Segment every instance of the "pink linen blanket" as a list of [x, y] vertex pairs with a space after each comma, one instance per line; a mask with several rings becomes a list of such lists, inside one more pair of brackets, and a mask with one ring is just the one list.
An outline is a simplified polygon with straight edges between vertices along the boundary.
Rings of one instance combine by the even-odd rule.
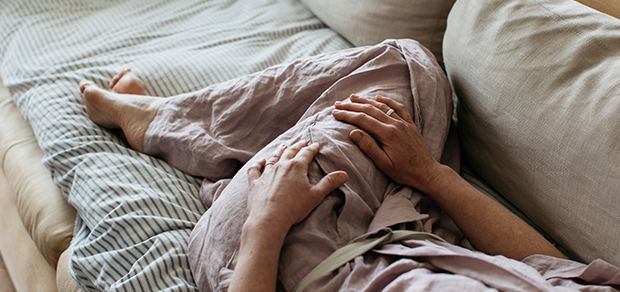
[[[336, 170], [345, 170], [350, 176], [346, 185], [334, 191], [302, 222], [290, 230], [281, 253], [278, 280], [284, 290], [291, 291], [300, 280], [324, 259], [337, 249], [357, 239], [391, 228], [403, 228], [437, 234], [453, 244], [459, 243], [463, 236], [450, 219], [419, 191], [394, 183], [373, 164], [347, 136], [354, 126], [335, 120], [331, 115], [333, 102], [345, 100], [353, 93], [365, 97], [386, 96], [405, 104], [426, 141], [434, 158], [457, 169], [459, 159], [458, 144], [450, 129], [452, 106], [450, 86], [443, 72], [428, 50], [411, 40], [389, 40], [376, 46], [350, 49], [297, 60], [290, 64], [275, 66], [261, 72], [214, 85], [197, 92], [169, 98], [148, 129], [145, 139], [145, 153], [161, 157], [188, 174], [205, 177], [201, 190], [201, 199], [208, 209], [192, 232], [189, 248], [190, 263], [195, 280], [202, 291], [226, 291], [236, 263], [241, 228], [247, 216], [246, 197], [248, 192], [247, 171], [244, 164], [251, 160], [268, 157], [280, 143], [291, 144], [302, 139], [321, 144], [321, 150], [309, 168], [310, 182], [316, 182], [326, 173]], [[306, 291], [386, 286], [389, 282], [404, 283], [405, 279], [383, 271], [395, 271], [397, 260], [388, 252], [374, 252], [356, 259], [335, 272], [314, 282]], [[432, 283], [438, 278], [435, 273], [451, 270], [420, 261], [418, 274], [406, 276]], [[527, 267], [529, 274], [542, 276], [529, 266], [520, 263], [519, 267]], [[402, 248], [424, 251], [414, 244]], [[479, 287], [494, 287], [481, 280]]]

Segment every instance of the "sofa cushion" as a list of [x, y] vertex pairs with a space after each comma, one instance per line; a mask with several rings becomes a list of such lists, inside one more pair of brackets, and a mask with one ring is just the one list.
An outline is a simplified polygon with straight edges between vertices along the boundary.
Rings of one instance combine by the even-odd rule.
[[56, 267], [58, 259], [69, 245], [73, 235], [73, 228], [76, 216], [76, 210], [70, 206], [52, 180], [48, 170], [42, 165], [43, 152], [40, 148], [29, 125], [22, 117], [17, 108], [12, 101], [8, 92], [0, 81], [0, 125], [11, 125], [0, 127], [0, 165], [3, 169], [8, 182], [8, 186], [22, 221], [41, 253], [52, 267]]
[[620, 57], [620, 21], [571, 0], [509, 0], [503, 1], [481, 0], [472, 1], [462, 0], [455, 4], [450, 14], [444, 41], [444, 54], [446, 69], [459, 101], [457, 107], [458, 125], [464, 156], [473, 169], [579, 260], [589, 262], [598, 257], [620, 266], [620, 255], [617, 251], [620, 239]]
[[301, 0], [305, 5], [326, 24], [339, 33], [355, 46], [375, 45], [386, 39], [410, 38], [418, 41], [435, 55], [440, 64], [442, 64], [442, 40], [446, 25], [446, 18], [455, 0], [385, 0], [381, 1], [365, 0], [343, 0], [339, 1], [321, 0]]

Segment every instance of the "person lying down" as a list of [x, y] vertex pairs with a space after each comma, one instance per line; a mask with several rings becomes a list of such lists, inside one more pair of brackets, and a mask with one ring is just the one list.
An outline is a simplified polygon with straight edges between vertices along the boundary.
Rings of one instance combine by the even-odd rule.
[[[334, 291], [338, 290], [371, 291], [554, 291], [607, 289], [611, 291], [620, 284], [620, 270], [601, 260], [586, 265], [565, 259], [557, 249], [520, 219], [464, 181], [458, 174], [459, 145], [450, 129], [452, 109], [451, 91], [446, 77], [428, 50], [411, 40], [389, 40], [375, 46], [356, 48], [305, 58], [205, 88], [196, 92], [165, 98], [148, 96], [143, 82], [131, 70], [124, 70], [111, 81], [108, 92], [85, 80], [80, 83], [88, 116], [96, 123], [105, 128], [121, 128], [132, 149], [161, 158], [186, 173], [205, 178], [201, 188], [201, 199], [208, 209], [191, 233], [188, 251], [193, 276], [201, 291]], [[476, 251], [458, 246], [466, 237]]]

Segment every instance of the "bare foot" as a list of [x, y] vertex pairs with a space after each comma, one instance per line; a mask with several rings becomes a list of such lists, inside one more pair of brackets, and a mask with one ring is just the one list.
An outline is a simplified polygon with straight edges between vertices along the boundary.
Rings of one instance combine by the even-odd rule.
[[146, 87], [143, 81], [132, 72], [130, 68], [125, 68], [118, 74], [114, 76], [108, 87], [108, 90], [118, 93], [125, 94], [143, 95], [147, 95]]
[[87, 80], [80, 81], [80, 89], [83, 95], [87, 113], [93, 122], [103, 127], [113, 129], [121, 128], [131, 148], [143, 152], [144, 150], [144, 137], [149, 125], [155, 117], [159, 109], [166, 99], [164, 98], [132, 94], [121, 94], [101, 89], [92, 82]]

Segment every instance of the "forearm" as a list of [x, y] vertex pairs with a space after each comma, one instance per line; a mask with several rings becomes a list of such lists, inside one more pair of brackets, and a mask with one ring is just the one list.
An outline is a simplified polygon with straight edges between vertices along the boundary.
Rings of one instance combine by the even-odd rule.
[[279, 255], [289, 228], [274, 226], [262, 220], [249, 218], [244, 225], [242, 231], [239, 255], [231, 284], [228, 290], [232, 292], [237, 291], [275, 291], [278, 267]]
[[373, 100], [351, 95], [350, 102], [336, 102], [332, 115], [337, 119], [361, 127], [350, 132], [351, 139], [372, 159], [376, 166], [396, 182], [419, 189], [433, 200], [450, 216], [476, 249], [491, 254], [500, 254], [519, 260], [532, 254], [544, 254], [561, 257], [561, 253], [528, 225], [506, 209], [471, 186], [449, 167], [439, 164], [432, 155], [424, 139], [405, 106], [389, 98], [378, 96]]
[[532, 228], [505, 208], [473, 187], [447, 166], [439, 166], [438, 174], [421, 190], [440, 206], [453, 220], [477, 250], [493, 255], [503, 255], [507, 257], [519, 260], [533, 254], [544, 254], [557, 257], [564, 257], [557, 249]]

